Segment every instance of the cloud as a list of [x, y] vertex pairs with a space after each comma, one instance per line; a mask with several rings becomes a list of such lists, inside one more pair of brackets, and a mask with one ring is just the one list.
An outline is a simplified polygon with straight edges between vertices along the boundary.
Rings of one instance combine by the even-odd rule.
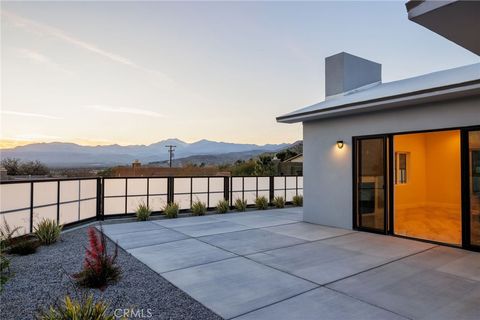
[[63, 119], [60, 117], [51, 115], [35, 113], [26, 112], [22, 112], [7, 110], [1, 110], [1, 113], [7, 115], [19, 116], [24, 117], [31, 117], [48, 119], [52, 119], [56, 120]]
[[68, 74], [72, 74], [72, 72], [63, 68], [63, 67], [56, 63], [46, 56], [36, 51], [24, 48], [19, 48], [17, 49], [16, 49], [21, 56], [34, 62], [56, 68], [57, 69]]
[[121, 113], [128, 114], [145, 116], [154, 117], [164, 117], [164, 115], [154, 111], [143, 109], [138, 108], [120, 107], [104, 105], [86, 105], [88, 106], [84, 106], [84, 108], [105, 112], [116, 113]]
[[[93, 44], [84, 41], [69, 35], [61, 30], [18, 15], [12, 12], [6, 10], [2, 10], [1, 15], [9, 20], [16, 26], [38, 35], [54, 37], [72, 45], [103, 57], [113, 62], [121, 64], [154, 75], [165, 85], [171, 85], [175, 82], [165, 74], [154, 70], [148, 69], [125, 57], [102, 49]], [[38, 58], [43, 59], [38, 56], [34, 58]]]

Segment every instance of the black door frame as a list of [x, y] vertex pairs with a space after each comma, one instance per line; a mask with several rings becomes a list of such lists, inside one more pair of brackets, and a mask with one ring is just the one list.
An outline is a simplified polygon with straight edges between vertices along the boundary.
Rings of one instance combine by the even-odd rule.
[[[352, 214], [353, 220], [353, 229], [357, 230], [390, 235], [403, 238], [409, 238], [421, 241], [449, 246], [458, 247], [454, 245], [428, 240], [395, 235], [394, 230], [394, 165], [393, 167], [394, 156], [393, 139], [395, 135], [460, 130], [460, 135], [461, 177], [461, 204], [462, 248], [475, 251], [480, 251], [480, 246], [471, 244], [470, 225], [471, 214], [470, 209], [470, 198], [469, 155], [468, 132], [480, 130], [480, 125], [474, 126], [470, 126], [446, 128], [400, 132], [358, 136], [352, 136], [352, 178], [353, 210]], [[357, 211], [358, 183], [357, 178], [358, 148], [357, 144], [361, 139], [384, 138], [384, 158], [385, 188], [384, 186], [385, 198], [384, 221], [385, 225], [383, 231], [362, 227], [358, 224]]]

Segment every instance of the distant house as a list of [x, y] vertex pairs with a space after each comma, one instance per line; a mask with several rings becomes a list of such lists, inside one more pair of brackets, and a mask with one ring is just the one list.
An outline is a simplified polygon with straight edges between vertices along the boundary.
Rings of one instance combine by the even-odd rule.
[[[476, 250], [480, 250], [480, 63], [382, 84], [380, 64], [343, 52], [325, 59], [325, 100], [276, 118], [279, 122], [290, 123], [302, 122], [304, 135], [304, 220], [313, 223], [414, 238], [453, 245]], [[410, 1], [407, 6], [410, 18], [479, 55], [480, 1]]]
[[298, 154], [283, 161], [278, 163], [278, 173], [283, 176], [284, 175], [297, 175], [301, 176], [303, 173], [303, 154]]

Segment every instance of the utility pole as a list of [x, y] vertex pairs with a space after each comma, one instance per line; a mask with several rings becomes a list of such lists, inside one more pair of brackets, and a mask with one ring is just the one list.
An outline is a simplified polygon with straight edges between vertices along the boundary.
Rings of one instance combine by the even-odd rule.
[[168, 145], [164, 146], [170, 149], [168, 149], [169, 155], [169, 166], [171, 169], [172, 165], [172, 160], [174, 153], [174, 151], [176, 147], [175, 145]]

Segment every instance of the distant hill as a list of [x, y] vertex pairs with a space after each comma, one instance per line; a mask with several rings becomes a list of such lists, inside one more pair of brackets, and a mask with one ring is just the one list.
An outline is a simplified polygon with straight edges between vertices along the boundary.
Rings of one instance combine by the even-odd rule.
[[11, 157], [18, 158], [22, 160], [38, 160], [46, 164], [51, 167], [74, 167], [79, 166], [86, 167], [99, 167], [130, 164], [133, 161], [137, 159], [143, 163], [158, 162], [169, 159], [166, 145], [177, 145], [175, 152], [175, 159], [185, 158], [195, 156], [217, 156], [217, 160], [210, 161], [221, 161], [221, 158], [228, 159], [238, 156], [242, 159], [251, 157], [253, 155], [268, 152], [275, 152], [289, 146], [287, 143], [279, 144], [256, 145], [254, 144], [241, 144], [203, 140], [192, 143], [187, 143], [175, 138], [161, 141], [148, 145], [134, 145], [122, 146], [118, 145], [96, 146], [84, 146], [72, 143], [52, 142], [54, 143], [38, 143], [7, 149], [0, 150], [0, 159]]

